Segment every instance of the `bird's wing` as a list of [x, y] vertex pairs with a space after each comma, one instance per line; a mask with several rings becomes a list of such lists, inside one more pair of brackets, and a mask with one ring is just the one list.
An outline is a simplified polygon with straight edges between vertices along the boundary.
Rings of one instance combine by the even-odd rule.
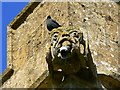
[[62, 26], [60, 25], [54, 20], [51, 21], [59, 27]]

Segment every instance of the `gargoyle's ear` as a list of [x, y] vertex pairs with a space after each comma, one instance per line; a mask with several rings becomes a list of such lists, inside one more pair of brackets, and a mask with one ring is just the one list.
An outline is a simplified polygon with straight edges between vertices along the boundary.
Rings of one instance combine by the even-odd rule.
[[58, 24], [55, 20], [51, 19], [51, 16], [49, 15], [46, 20], [47, 29], [50, 31], [51, 31], [55, 28], [61, 27], [62, 26]]

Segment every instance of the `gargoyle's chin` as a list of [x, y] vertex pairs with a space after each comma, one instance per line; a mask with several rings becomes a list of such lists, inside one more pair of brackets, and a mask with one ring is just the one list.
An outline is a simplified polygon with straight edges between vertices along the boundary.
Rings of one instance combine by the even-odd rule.
[[70, 54], [70, 47], [68, 46], [62, 46], [60, 49], [59, 57], [62, 59], [67, 59], [68, 57], [69, 52]]

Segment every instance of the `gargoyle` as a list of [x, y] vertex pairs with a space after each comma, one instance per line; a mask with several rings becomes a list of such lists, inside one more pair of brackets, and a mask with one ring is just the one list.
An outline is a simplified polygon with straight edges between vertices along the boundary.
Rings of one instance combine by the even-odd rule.
[[[51, 77], [55, 84], [56, 82], [57, 84], [56, 88], [57, 87], [62, 88], [73, 88], [86, 87], [86, 85], [85, 82], [81, 87], [80, 83], [82, 83], [83, 84], [84, 80], [86, 83], [90, 83], [92, 88], [101, 88], [101, 84], [99, 82], [97, 78], [97, 72], [96, 67], [92, 60], [91, 51], [90, 53], [89, 45], [86, 45], [86, 43], [84, 39], [83, 38], [83, 33], [80, 32], [79, 28], [71, 27], [65, 28], [67, 27], [59, 27], [57, 28], [56, 28], [51, 31], [50, 30], [50, 35], [51, 45], [49, 51], [46, 56], [46, 60], [48, 64], [48, 67], [49, 73]], [[70, 82], [73, 82], [77, 84], [73, 85], [73, 83]], [[87, 54], [86, 51], [86, 46], [87, 48]], [[87, 87], [91, 87], [89, 85]], [[82, 80], [83, 82], [81, 82]]]

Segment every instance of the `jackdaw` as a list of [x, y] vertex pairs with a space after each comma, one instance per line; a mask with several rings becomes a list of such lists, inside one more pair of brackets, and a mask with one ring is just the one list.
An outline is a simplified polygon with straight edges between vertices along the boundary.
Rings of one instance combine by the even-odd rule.
[[46, 20], [47, 28], [49, 31], [53, 31], [51, 30], [55, 28], [61, 27], [61, 25], [59, 25], [56, 21], [52, 19], [50, 15], [49, 15]]

